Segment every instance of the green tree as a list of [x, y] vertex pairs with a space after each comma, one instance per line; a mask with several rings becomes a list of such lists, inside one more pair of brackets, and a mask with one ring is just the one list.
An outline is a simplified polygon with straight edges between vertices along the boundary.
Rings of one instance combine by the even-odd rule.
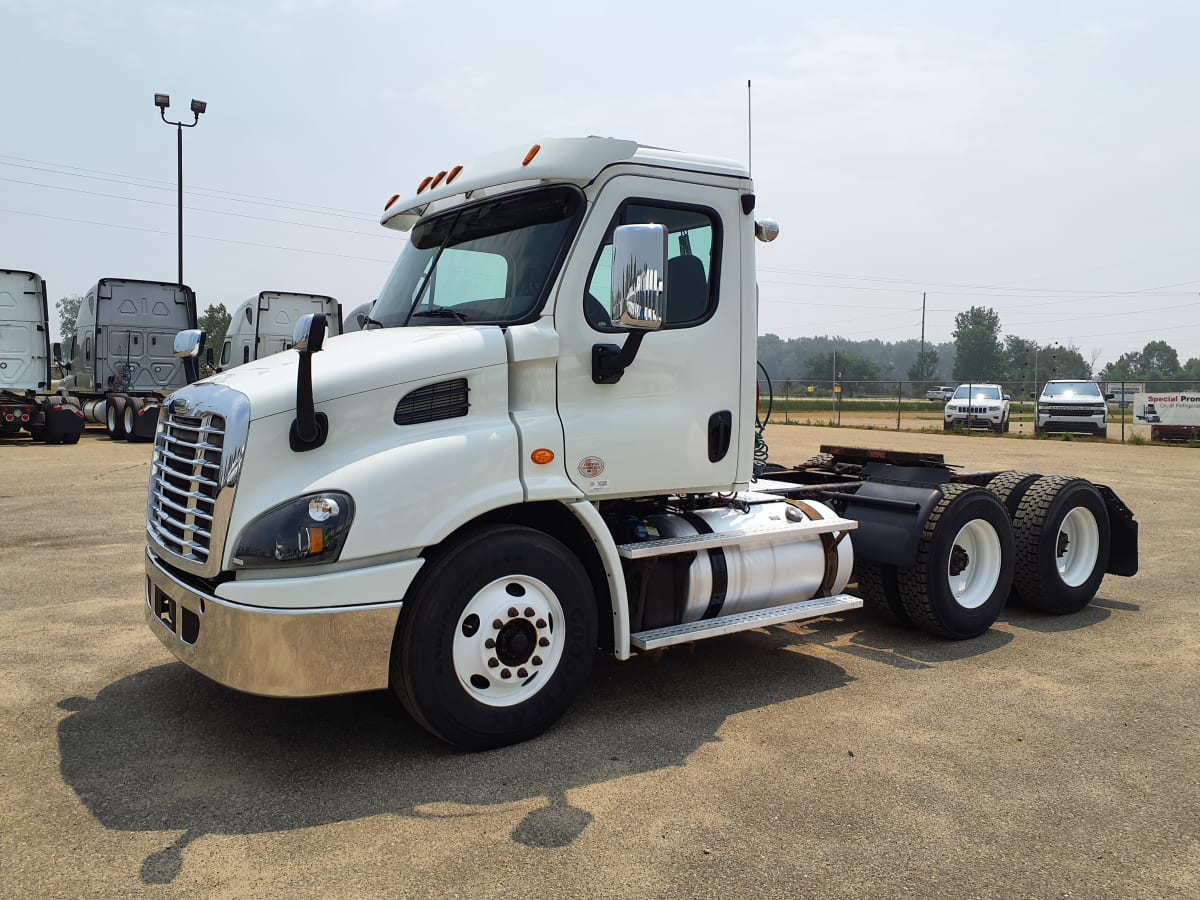
[[938, 367], [939, 357], [937, 350], [932, 348], [919, 351], [916, 359], [906, 372], [909, 381], [917, 383], [914, 387], [915, 391], [922, 392], [928, 389], [930, 385], [934, 383]]
[[851, 353], [830, 351], [817, 354], [809, 358], [803, 377], [814, 382], [829, 382], [834, 375], [836, 362], [836, 378], [843, 384], [843, 391], [846, 395], [874, 393], [878, 391], [881, 377], [880, 369], [875, 363]]
[[219, 357], [226, 333], [231, 321], [231, 314], [221, 302], [209, 306], [199, 318], [198, 327], [206, 332], [206, 341], [205, 346], [213, 348], [215, 356]]
[[55, 304], [57, 312], [60, 318], [60, 334], [62, 341], [66, 342], [75, 331], [79, 311], [83, 298], [80, 294], [61, 298]]
[[999, 339], [1000, 321], [998, 314], [991, 308], [973, 307], [969, 310], [956, 314], [954, 335], [955, 343], [954, 378], [961, 382], [974, 381], [996, 381], [1003, 375], [1004, 363], [1003, 349]]
[[1155, 377], [1166, 379], [1176, 376], [1181, 368], [1177, 351], [1163, 340], [1147, 342], [1141, 353], [1143, 370], [1148, 377]]

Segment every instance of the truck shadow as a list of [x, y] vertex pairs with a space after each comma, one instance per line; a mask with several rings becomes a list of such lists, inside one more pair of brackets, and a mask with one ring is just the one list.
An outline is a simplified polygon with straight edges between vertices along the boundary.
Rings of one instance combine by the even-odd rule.
[[567, 847], [581, 835], [593, 817], [567, 801], [567, 791], [627, 776], [683, 765], [691, 754], [714, 739], [728, 716], [842, 687], [851, 680], [840, 667], [796, 650], [795, 642], [759, 632], [735, 635], [681, 652], [635, 658], [625, 664], [598, 657], [590, 687], [556, 727], [526, 744], [478, 754], [461, 754], [424, 733], [387, 692], [312, 700], [275, 700], [244, 695], [218, 686], [175, 662], [126, 677], [103, 688], [93, 701], [73, 696], [58, 704], [68, 712], [58, 729], [62, 776], [102, 826], [125, 831], [180, 831], [177, 840], [146, 858], [140, 870], [143, 883], [170, 883], [181, 872], [188, 844], [207, 834], [253, 834], [309, 827], [388, 813], [414, 817], [431, 816], [431, 803], [470, 808], [547, 798], [549, 802], [528, 815], [511, 834], [514, 841], [537, 848]]

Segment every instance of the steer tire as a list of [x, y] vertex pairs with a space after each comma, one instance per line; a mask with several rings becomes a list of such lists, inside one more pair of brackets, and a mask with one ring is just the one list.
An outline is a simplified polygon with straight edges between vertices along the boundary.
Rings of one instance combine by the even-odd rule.
[[1036, 474], [1032, 474], [1015, 471], [1007, 471], [994, 476], [985, 487], [998, 497], [1007, 510], [1011, 520], [1015, 515], [1021, 500], [1031, 484], [1042, 476]]
[[913, 624], [927, 632], [953, 641], [971, 638], [986, 632], [997, 619], [1007, 600], [1013, 578], [1013, 536], [1008, 514], [998, 497], [984, 488], [966, 484], [949, 484], [921, 530], [914, 567], [896, 570], [900, 599]]
[[1087, 606], [1094, 597], [1107, 569], [1110, 550], [1111, 530], [1105, 503], [1096, 487], [1084, 479], [1046, 475], [1033, 483], [1026, 492], [1013, 519], [1016, 564], [1013, 586], [1014, 597], [1027, 607], [1052, 614], [1063, 615], [1075, 613]]
[[124, 411], [128, 398], [122, 395], [110, 395], [107, 399], [105, 406], [105, 425], [110, 440], [119, 441], [127, 439], [124, 424]]
[[399, 699], [420, 724], [446, 741], [466, 750], [483, 750], [520, 742], [540, 734], [558, 719], [587, 680], [597, 648], [598, 614], [593, 587], [579, 559], [555, 538], [529, 527], [510, 525], [485, 525], [466, 529], [430, 553], [416, 583], [406, 597], [394, 641], [391, 664], [391, 684]]
[[864, 608], [891, 624], [909, 627], [913, 624], [901, 600], [897, 580], [896, 567], [865, 560], [856, 560], [854, 570], [857, 581], [858, 593], [864, 603]]

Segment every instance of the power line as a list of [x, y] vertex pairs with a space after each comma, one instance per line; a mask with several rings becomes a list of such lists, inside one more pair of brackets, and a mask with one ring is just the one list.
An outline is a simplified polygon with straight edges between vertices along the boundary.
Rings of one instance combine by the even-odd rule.
[[[194, 234], [185, 234], [185, 237], [196, 240], [202, 240], [302, 253], [310, 255], [318, 255], [381, 263], [391, 265], [395, 261], [391, 259], [381, 259], [347, 254], [246, 241]], [[16, 210], [0, 208], [0, 212], [18, 215], [22, 215], [60, 221], [84, 224], [150, 233], [175, 236], [176, 232], [107, 222], [102, 222]]]

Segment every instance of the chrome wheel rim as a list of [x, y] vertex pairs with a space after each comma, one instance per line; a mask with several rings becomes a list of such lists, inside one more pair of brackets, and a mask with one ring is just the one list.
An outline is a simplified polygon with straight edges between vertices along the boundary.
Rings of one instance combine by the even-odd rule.
[[1066, 586], [1078, 587], [1088, 580], [1094, 572], [1099, 553], [1099, 528], [1094, 515], [1087, 508], [1080, 506], [1072, 509], [1063, 520], [1060, 526], [1056, 542], [1056, 565], [1059, 576]]
[[561, 604], [554, 592], [541, 580], [525, 575], [511, 575], [494, 580], [482, 588], [470, 599], [459, 618], [454, 634], [452, 652], [456, 677], [469, 696], [486, 706], [505, 707], [521, 703], [538, 693], [554, 673], [563, 653], [565, 622]]
[[127, 434], [132, 435], [134, 432], [134, 419], [135, 411], [131, 405], [127, 405], [124, 411], [124, 427]]

